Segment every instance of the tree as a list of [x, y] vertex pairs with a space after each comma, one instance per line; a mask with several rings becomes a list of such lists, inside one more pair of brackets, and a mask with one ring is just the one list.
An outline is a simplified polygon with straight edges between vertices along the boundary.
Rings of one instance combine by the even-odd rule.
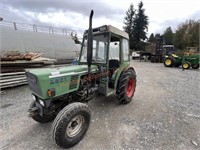
[[165, 42], [166, 45], [173, 45], [173, 32], [171, 28], [172, 27], [167, 27], [169, 28], [165, 28], [167, 29], [165, 30], [163, 35]]
[[181, 29], [179, 26], [179, 28], [176, 32], [174, 38], [174, 44], [177, 49], [182, 50], [184, 49], [185, 45], [184, 38], [183, 40], [184, 32], [185, 28], [184, 30], [181, 26]]
[[124, 19], [124, 22], [125, 26], [123, 27], [124, 31], [128, 33], [129, 35], [129, 42], [130, 40], [129, 45], [131, 50], [132, 49], [134, 48], [133, 39], [132, 31], [134, 26], [134, 22], [133, 22], [135, 18], [134, 19], [135, 15], [135, 11], [136, 11], [134, 8], [133, 3], [132, 5], [131, 3], [129, 8], [127, 12], [126, 10], [126, 15]]
[[179, 25], [175, 33], [174, 38], [174, 43], [175, 47], [176, 47], [180, 50], [181, 50], [185, 51], [186, 47], [198, 47], [199, 45], [199, 32], [200, 20], [197, 21], [193, 20], [188, 20], [183, 23], [179, 24]]
[[148, 30], [148, 16], [145, 15], [145, 9], [143, 9], [143, 4], [144, 3], [140, 2], [139, 1], [138, 8], [134, 21], [133, 35], [132, 33], [134, 40], [134, 47], [137, 51], [138, 50], [144, 49], [144, 40], [148, 38], [147, 37], [146, 35]]
[[199, 34], [200, 20], [199, 21], [189, 20], [190, 21], [186, 21], [187, 26], [187, 30], [185, 34], [185, 38], [186, 46], [194, 47], [198, 47], [199, 45]]
[[151, 35], [149, 37], [148, 42], [153, 43], [155, 43], [156, 39], [153, 33], [151, 33]]
[[148, 18], [145, 14], [145, 9], [143, 9], [143, 4], [141, 1], [138, 6], [138, 10], [135, 10], [133, 4], [131, 4], [127, 12], [126, 13], [126, 17], [125, 15], [124, 22], [125, 26], [123, 27], [125, 32], [126, 31], [129, 35], [130, 47], [130, 49], [139, 50], [144, 49], [145, 45], [144, 40], [147, 39], [146, 34], [148, 33], [146, 33], [148, 29]]

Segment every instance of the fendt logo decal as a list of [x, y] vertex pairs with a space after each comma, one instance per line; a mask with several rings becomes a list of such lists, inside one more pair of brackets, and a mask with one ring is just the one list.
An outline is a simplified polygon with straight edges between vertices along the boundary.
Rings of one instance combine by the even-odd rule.
[[62, 77], [51, 79], [50, 80], [50, 84], [61, 83], [67, 81], [69, 81], [70, 77], [68, 77], [64, 76], [66, 77]]

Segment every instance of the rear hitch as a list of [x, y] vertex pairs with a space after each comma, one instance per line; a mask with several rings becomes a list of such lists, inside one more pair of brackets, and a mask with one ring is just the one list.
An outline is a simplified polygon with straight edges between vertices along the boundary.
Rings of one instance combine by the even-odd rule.
[[28, 111], [29, 113], [29, 117], [31, 117], [39, 114], [39, 108], [37, 107], [32, 107], [34, 108], [30, 108]]

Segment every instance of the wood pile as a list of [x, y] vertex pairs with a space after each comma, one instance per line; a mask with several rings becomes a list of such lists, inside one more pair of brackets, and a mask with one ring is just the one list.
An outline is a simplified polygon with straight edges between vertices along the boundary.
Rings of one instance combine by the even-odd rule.
[[1, 61], [8, 61], [23, 60], [32, 60], [41, 56], [41, 53], [35, 53], [31, 52], [25, 53], [21, 53], [17, 51], [11, 51], [9, 52], [8, 52], [4, 54], [1, 55]]
[[26, 69], [35, 68], [39, 68], [47, 66], [52, 65], [54, 64], [56, 60], [54, 59], [52, 59], [41, 57], [41, 53], [32, 53], [34, 52], [21, 53], [17, 51], [12, 51], [1, 54], [1, 59], [0, 63], [1, 67], [0, 74], [0, 89], [9, 88], [7, 87], [12, 87], [20, 85], [27, 84], [27, 80], [25, 75], [25, 71]]
[[53, 59], [52, 59], [41, 57], [41, 53], [37, 53], [29, 52], [23, 53], [16, 51], [10, 51], [3, 54], [1, 54], [1, 59], [0, 63], [1, 67], [1, 73], [15, 72], [24, 71], [24, 69], [29, 68], [41, 67], [47, 65], [52, 65], [57, 60]]
[[0, 79], [1, 77], [0, 84], [0, 88], [2, 89], [10, 87], [14, 87], [20, 85], [27, 84], [27, 79], [25, 73], [26, 72], [14, 72], [12, 73], [6, 73], [0, 74]]

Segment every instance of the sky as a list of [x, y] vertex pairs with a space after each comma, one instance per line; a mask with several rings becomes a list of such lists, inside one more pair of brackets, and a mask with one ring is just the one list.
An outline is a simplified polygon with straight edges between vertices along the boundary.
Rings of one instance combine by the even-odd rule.
[[[24, 23], [40, 25], [45, 26], [50, 26], [72, 30], [76, 30], [79, 34], [83, 34], [84, 30], [88, 28], [89, 21], [88, 19], [91, 9], [95, 10], [94, 11], [93, 22], [93, 27], [101, 26], [105, 24], [114, 26], [122, 30], [124, 25], [123, 23], [125, 15], [131, 3], [133, 4], [135, 9], [138, 9], [138, 4], [141, 0], [0, 0], [0, 17], [3, 17], [4, 21], [20, 22]], [[149, 19], [148, 32], [148, 36], [152, 33], [163, 33], [166, 28], [170, 26], [175, 31], [180, 23], [184, 22], [189, 19], [200, 20], [200, 0], [142, 0], [144, 6], [145, 12]]]

